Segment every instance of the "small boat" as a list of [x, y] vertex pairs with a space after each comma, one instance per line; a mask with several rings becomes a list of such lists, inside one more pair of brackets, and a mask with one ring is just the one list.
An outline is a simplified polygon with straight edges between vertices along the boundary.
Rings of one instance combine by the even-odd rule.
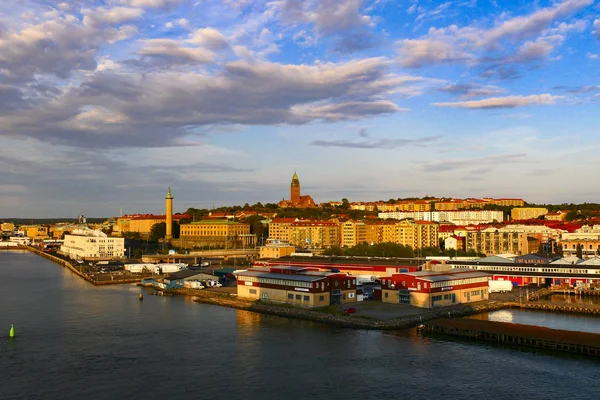
[[143, 301], [143, 295], [141, 292], [139, 295], [139, 300], [142, 301]]

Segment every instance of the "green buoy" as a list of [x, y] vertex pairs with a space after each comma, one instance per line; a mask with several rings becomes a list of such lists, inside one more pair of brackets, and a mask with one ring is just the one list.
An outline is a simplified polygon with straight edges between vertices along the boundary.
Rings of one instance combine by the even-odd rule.
[[11, 326], [9, 333], [9, 338], [12, 339], [15, 337], [15, 331], [14, 326], [12, 323]]

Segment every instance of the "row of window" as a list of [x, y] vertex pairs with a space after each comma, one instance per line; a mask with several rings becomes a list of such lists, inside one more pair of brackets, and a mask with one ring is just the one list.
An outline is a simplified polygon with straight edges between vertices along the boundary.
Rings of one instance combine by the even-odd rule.
[[[304, 288], [312, 288], [313, 286], [311, 282], [307, 282], [288, 280], [268, 278], [248, 276], [242, 276], [241, 280], [248, 282], [256, 282], [266, 284], [270, 284], [284, 286], [292, 286]], [[314, 287], [316, 287], [316, 283]]]
[[473, 267], [479, 270], [491, 271], [510, 272], [534, 272], [557, 273], [565, 273], [588, 274], [600, 274], [600, 270], [577, 269], [569, 268], [541, 268], [525, 267], [503, 266], [490, 266], [472, 265], [469, 267]]

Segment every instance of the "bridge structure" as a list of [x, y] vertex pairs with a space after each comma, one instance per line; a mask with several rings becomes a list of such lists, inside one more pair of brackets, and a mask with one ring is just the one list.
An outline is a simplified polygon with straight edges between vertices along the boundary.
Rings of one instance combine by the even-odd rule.
[[206, 258], [211, 259], [221, 259], [225, 261], [233, 258], [251, 261], [258, 257], [259, 251], [258, 249], [216, 249], [218, 250], [195, 251], [191, 251], [187, 254], [168, 254], [146, 255], [142, 256], [142, 261], [148, 263], [188, 263], [195, 264]]

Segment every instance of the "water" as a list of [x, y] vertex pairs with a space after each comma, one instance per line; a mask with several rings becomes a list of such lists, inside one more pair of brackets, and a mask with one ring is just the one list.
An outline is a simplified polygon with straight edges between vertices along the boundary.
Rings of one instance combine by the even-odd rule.
[[539, 326], [556, 329], [587, 332], [600, 333], [600, 317], [596, 316], [589, 316], [578, 314], [573, 314], [550, 312], [515, 309], [501, 310], [470, 316], [469, 318], [488, 320], [498, 322], [502, 322]]
[[[596, 399], [600, 360], [497, 347], [484, 343], [420, 338], [412, 332], [390, 333], [349, 330], [312, 323], [258, 315], [242, 311], [193, 303], [189, 298], [148, 296], [141, 303], [137, 297], [141, 289], [134, 286], [94, 287], [57, 265], [30, 253], [0, 252], [0, 399], [200, 399], [264, 399], [399, 398], [444, 396], [449, 399], [504, 399], [516, 396], [531, 399], [561, 398]], [[17, 338], [13, 342], [7, 339], [10, 323], [15, 323]]]

